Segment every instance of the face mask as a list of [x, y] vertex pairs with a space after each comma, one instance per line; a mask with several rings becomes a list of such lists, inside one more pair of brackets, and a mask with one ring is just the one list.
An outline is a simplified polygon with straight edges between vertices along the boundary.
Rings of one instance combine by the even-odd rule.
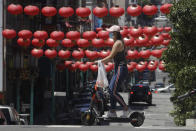
[[110, 39], [111, 38], [113, 38], [113, 33], [111, 31], [109, 34]]

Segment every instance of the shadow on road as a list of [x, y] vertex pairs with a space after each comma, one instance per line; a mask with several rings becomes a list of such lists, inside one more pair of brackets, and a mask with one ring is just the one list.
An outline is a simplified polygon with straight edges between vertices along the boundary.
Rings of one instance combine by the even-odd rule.
[[[144, 103], [133, 103], [128, 107], [132, 110], [143, 110], [147, 109], [151, 106], [156, 106], [156, 104], [151, 104], [151, 105]], [[116, 110], [122, 110], [124, 109], [120, 106], [118, 106], [117, 105]]]
[[131, 108], [129, 109], [136, 110], [142, 110], [150, 108], [148, 107], [151, 106], [156, 106], [156, 104], [151, 104], [151, 105], [143, 103], [132, 103], [129, 107]]

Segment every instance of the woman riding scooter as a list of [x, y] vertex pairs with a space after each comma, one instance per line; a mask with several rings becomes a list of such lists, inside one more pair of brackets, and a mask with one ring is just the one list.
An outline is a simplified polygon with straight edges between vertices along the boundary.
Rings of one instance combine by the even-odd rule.
[[[113, 58], [115, 66], [115, 67], [113, 76], [110, 82], [109, 88], [110, 96], [110, 101], [111, 107], [106, 116], [102, 116], [105, 117], [117, 117], [116, 110], [116, 103], [118, 102], [123, 108], [123, 115], [119, 117], [127, 118], [130, 112], [128, 107], [121, 95], [118, 93], [118, 89], [119, 89], [122, 83], [126, 78], [128, 74], [127, 64], [125, 52], [125, 46], [120, 33], [120, 27], [116, 25], [112, 25], [109, 29], [105, 29], [108, 31], [112, 33], [113, 33], [113, 38], [115, 42], [112, 48], [110, 55], [105, 58], [101, 60], [98, 60], [102, 62], [102, 63], [106, 63], [112, 60]], [[97, 63], [98, 61], [94, 62]]]

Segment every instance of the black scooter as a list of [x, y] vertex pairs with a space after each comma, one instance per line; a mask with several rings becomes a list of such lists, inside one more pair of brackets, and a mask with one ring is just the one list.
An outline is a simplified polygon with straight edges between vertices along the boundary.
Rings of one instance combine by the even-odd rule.
[[102, 117], [104, 113], [104, 112], [108, 110], [108, 104], [110, 101], [110, 96], [108, 88], [104, 88], [98, 87], [95, 85], [95, 82], [88, 82], [88, 84], [92, 87], [91, 91], [92, 97], [89, 110], [88, 110], [81, 115], [81, 120], [84, 125], [105, 125], [110, 123], [111, 122], [125, 123], [129, 123], [133, 125], [131, 126], [137, 127], [141, 126], [143, 123], [145, 119], [144, 113], [136, 112], [131, 113], [129, 117], [127, 118], [115, 117], [117, 118], [108, 118]]
[[193, 90], [182, 95], [177, 97], [171, 97], [170, 100], [173, 101], [179, 102], [184, 100], [186, 98], [193, 96], [195, 93], [196, 95], [196, 89]]

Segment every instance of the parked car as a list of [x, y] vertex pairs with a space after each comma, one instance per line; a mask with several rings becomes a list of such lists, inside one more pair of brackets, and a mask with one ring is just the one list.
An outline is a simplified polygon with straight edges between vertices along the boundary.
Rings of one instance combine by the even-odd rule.
[[23, 124], [24, 120], [25, 119], [20, 118], [19, 115], [16, 110], [12, 107], [8, 106], [4, 106], [0, 105], [0, 109], [4, 115], [6, 119], [8, 125], [19, 125]]
[[155, 85], [155, 89], [162, 88], [164, 88], [165, 85], [162, 83], [156, 83]]
[[132, 103], [133, 102], [147, 102], [148, 104], [152, 104], [152, 94], [151, 90], [149, 86], [145, 84], [137, 84], [133, 86], [132, 86], [129, 93], [129, 96], [128, 101], [130, 106]]
[[144, 84], [148, 86], [150, 85], [150, 82], [147, 80], [141, 80], [143, 81], [139, 81], [138, 84]]
[[7, 125], [7, 121], [3, 112], [0, 110], [0, 125]]
[[171, 85], [166, 86], [163, 88], [159, 88], [155, 91], [160, 92], [171, 92], [175, 90], [174, 84], [169, 84]]

